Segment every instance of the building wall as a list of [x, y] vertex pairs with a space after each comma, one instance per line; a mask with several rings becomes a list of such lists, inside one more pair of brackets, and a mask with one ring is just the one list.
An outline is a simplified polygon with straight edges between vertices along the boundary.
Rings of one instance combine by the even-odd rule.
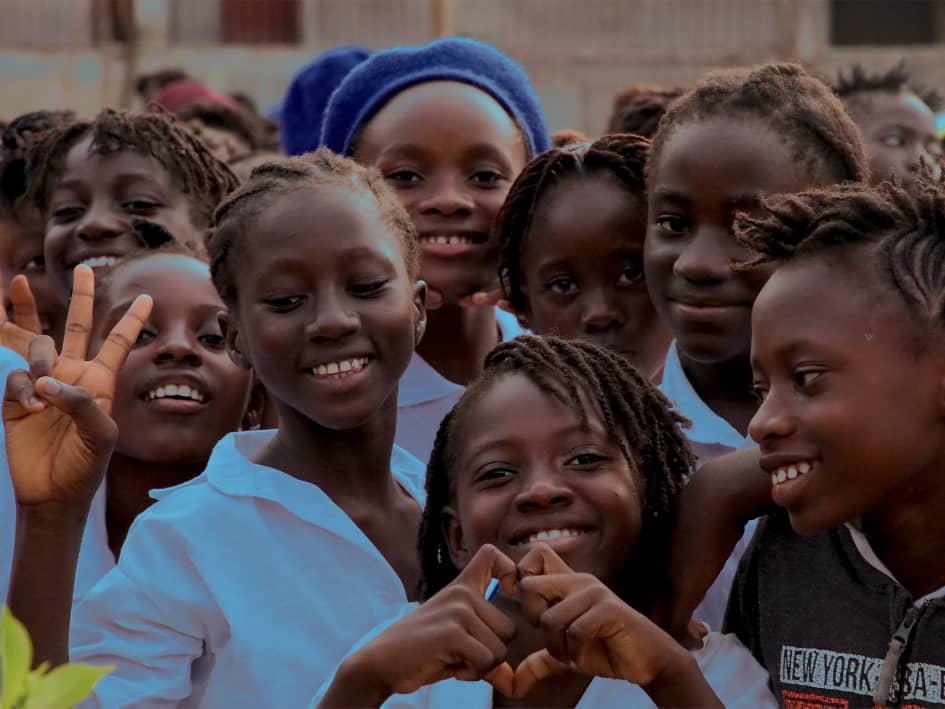
[[[452, 31], [491, 42], [522, 63], [541, 95], [552, 129], [568, 127], [596, 133], [604, 126], [613, 94], [630, 82], [689, 83], [709, 69], [779, 59], [798, 60], [828, 75], [856, 60], [879, 69], [906, 57], [920, 82], [945, 88], [945, 45], [838, 48], [829, 45], [829, 0], [455, 0], [451, 0]], [[72, 107], [88, 115], [101, 106], [129, 103], [127, 76], [166, 65], [181, 65], [218, 90], [246, 90], [265, 105], [277, 102], [296, 67], [319, 52], [341, 43], [359, 43], [374, 48], [431, 39], [430, 0], [264, 0], [297, 3], [300, 41], [293, 45], [221, 45], [220, 2], [252, 2], [257, 0], [133, 0], [141, 33], [134, 53], [113, 42], [96, 42], [95, 37], [108, 35], [100, 9], [107, 0], [0, 0], [5, 12], [0, 27], [0, 77], [5, 91], [0, 115], [13, 116], [30, 109]]]

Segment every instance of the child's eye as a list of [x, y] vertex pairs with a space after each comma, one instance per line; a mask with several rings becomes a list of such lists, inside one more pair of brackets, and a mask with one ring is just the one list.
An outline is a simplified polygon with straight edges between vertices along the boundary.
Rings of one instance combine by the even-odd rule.
[[293, 295], [265, 299], [263, 302], [271, 309], [277, 312], [287, 312], [295, 308], [304, 300], [304, 296]]
[[672, 235], [681, 235], [687, 233], [689, 229], [689, 220], [679, 216], [673, 215], [658, 215], [655, 220], [655, 224], [665, 233]]
[[368, 282], [353, 285], [349, 287], [349, 291], [353, 294], [360, 297], [368, 297], [375, 296], [381, 293], [388, 282], [386, 279], [384, 280]]
[[884, 136], [880, 140], [881, 143], [888, 147], [899, 148], [906, 146], [906, 137], [900, 133], [895, 133]]
[[39, 255], [30, 259], [21, 267], [20, 272], [25, 273], [33, 273], [43, 271], [45, 270], [45, 260], [43, 255]]
[[151, 331], [146, 329], [142, 329], [135, 343], [136, 346], [144, 344], [154, 339], [156, 334]]
[[552, 279], [545, 283], [544, 290], [563, 296], [574, 295], [578, 290], [577, 284], [573, 279], [566, 277], [558, 277]]
[[209, 349], [216, 350], [222, 350], [225, 346], [225, 341], [222, 335], [218, 334], [206, 334], [199, 337], [200, 342]]
[[756, 384], [752, 388], [752, 393], [754, 397], [755, 397], [759, 404], [763, 403], [768, 394], [768, 390], [766, 387]]
[[597, 453], [589, 452], [582, 452], [571, 457], [567, 462], [568, 465], [583, 466], [591, 466], [607, 460], [606, 457]]
[[158, 203], [151, 201], [138, 199], [140, 200], [132, 200], [124, 202], [122, 206], [127, 211], [138, 214], [151, 214], [162, 206]]
[[514, 475], [514, 473], [508, 466], [496, 466], [482, 471], [476, 478], [476, 482], [493, 482], [506, 480]]
[[398, 187], [412, 186], [422, 181], [422, 177], [418, 172], [407, 169], [398, 169], [386, 174], [385, 179]]
[[480, 170], [471, 175], [470, 180], [475, 184], [482, 186], [493, 186], [506, 179], [503, 174], [494, 170]]
[[794, 381], [797, 386], [803, 388], [809, 386], [819, 379], [824, 372], [813, 370], [808, 370], [804, 371], [798, 371], [794, 373]]
[[635, 264], [635, 265], [627, 267], [621, 274], [618, 280], [618, 285], [635, 285], [644, 281], [644, 273], [640, 264]]
[[66, 223], [79, 218], [84, 211], [84, 207], [73, 205], [69, 205], [56, 208], [51, 213], [52, 218], [58, 223]]

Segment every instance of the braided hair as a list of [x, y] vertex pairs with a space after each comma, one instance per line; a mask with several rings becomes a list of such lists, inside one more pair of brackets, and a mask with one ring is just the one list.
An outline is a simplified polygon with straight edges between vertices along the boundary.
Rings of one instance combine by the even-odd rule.
[[905, 92], [916, 94], [934, 113], [942, 109], [942, 95], [914, 84], [904, 60], [884, 72], [870, 73], [860, 64], [854, 64], [846, 75], [839, 71], [833, 87], [836, 94], [846, 103], [862, 94], [878, 92], [896, 95]]
[[645, 165], [650, 144], [647, 139], [634, 135], [613, 135], [604, 137], [592, 143], [575, 144], [549, 150], [533, 159], [523, 170], [513, 184], [495, 220], [494, 231], [500, 245], [500, 276], [506, 298], [517, 313], [525, 312], [527, 306], [522, 279], [522, 257], [535, 213], [543, 195], [555, 185], [570, 177], [592, 178], [607, 177], [614, 179], [625, 189], [630, 197], [639, 199], [645, 210], [645, 188], [644, 179]]
[[759, 119], [793, 149], [798, 168], [811, 175], [827, 175], [834, 182], [868, 180], [868, 165], [859, 131], [839, 100], [827, 85], [807, 72], [798, 64], [775, 64], [713, 72], [703, 77], [691, 91], [672, 103], [661, 121], [652, 143], [648, 172], [651, 175], [667, 142], [680, 126], [715, 117]]
[[653, 597], [661, 563], [665, 562], [669, 533], [675, 517], [675, 501], [695, 460], [681, 428], [689, 422], [671, 409], [669, 401], [623, 358], [603, 348], [584, 342], [567, 341], [554, 337], [522, 336], [497, 346], [486, 358], [483, 372], [467, 389], [440, 425], [427, 469], [426, 500], [418, 542], [422, 571], [421, 596], [428, 598], [455, 579], [459, 572], [450, 559], [445, 534], [446, 519], [442, 510], [453, 503], [451, 475], [457, 464], [455, 446], [462, 437], [467, 414], [492, 386], [511, 374], [523, 374], [542, 391], [572, 409], [586, 426], [589, 414], [585, 402], [597, 409], [609, 435], [618, 443], [625, 460], [644, 480], [643, 528], [631, 560], [634, 573], [634, 584], [618, 582], [620, 594], [639, 608], [647, 607]]
[[273, 160], [253, 169], [248, 180], [220, 204], [213, 217], [213, 229], [208, 245], [213, 281], [225, 303], [230, 307], [236, 306], [238, 298], [237, 278], [235, 274], [236, 262], [246, 235], [252, 228], [252, 222], [281, 196], [298, 189], [318, 189], [324, 186], [338, 186], [366, 193], [376, 205], [381, 221], [401, 239], [408, 273], [414, 279], [420, 267], [415, 229], [408, 215], [393, 192], [376, 169], [362, 166], [351, 159], [340, 156], [323, 147], [316, 151], [300, 156]]
[[204, 144], [164, 111], [133, 112], [119, 111], [105, 108], [91, 121], [76, 121], [51, 130], [31, 149], [28, 161], [29, 179], [28, 194], [40, 210], [45, 213], [53, 185], [62, 172], [66, 156], [71, 148], [87, 137], [91, 137], [89, 152], [103, 156], [125, 151], [132, 151], [155, 160], [168, 172], [177, 188], [189, 197], [194, 218], [202, 225], [208, 224], [214, 209], [226, 194], [237, 186], [237, 180], [229, 169], [212, 155]]
[[809, 190], [793, 195], [772, 196], [764, 201], [761, 215], [753, 217], [738, 215], [735, 225], [735, 237], [756, 256], [747, 266], [763, 263], [782, 263], [811, 256], [815, 257], [830, 253], [842, 255], [845, 263], [850, 257], [844, 253], [855, 247], [868, 248], [870, 263], [878, 266], [881, 285], [898, 294], [915, 317], [930, 328], [945, 329], [945, 227], [945, 188], [942, 183], [926, 174], [907, 188], [892, 179], [875, 186], [849, 184]]

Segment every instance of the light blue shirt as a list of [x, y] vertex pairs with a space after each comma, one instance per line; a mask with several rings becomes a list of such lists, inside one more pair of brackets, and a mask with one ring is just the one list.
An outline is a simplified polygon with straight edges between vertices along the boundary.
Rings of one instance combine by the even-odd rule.
[[[768, 673], [733, 634], [710, 633], [705, 639], [702, 647], [692, 653], [706, 680], [727, 709], [765, 709], [779, 706], [770, 690]], [[493, 686], [484, 681], [473, 682], [448, 679], [422, 688], [408, 695], [394, 694], [382, 705], [383, 709], [434, 709], [460, 707], [464, 709], [491, 709], [493, 701]], [[628, 681], [594, 677], [577, 704], [575, 709], [601, 709], [613, 707], [651, 708], [656, 706], [642, 688]], [[354, 653], [417, 607], [412, 603], [394, 617], [385, 621], [371, 631], [354, 646], [348, 655]], [[315, 709], [331, 683], [329, 677], [309, 705], [310, 709]]]
[[[99, 683], [94, 697], [84, 707], [301, 707], [307, 703], [347, 651], [366, 632], [404, 607], [408, 600], [398, 575], [360, 529], [320, 488], [250, 460], [274, 436], [274, 430], [229, 434], [216, 445], [204, 473], [187, 483], [154, 494], [160, 501], [136, 518], [123, 548], [120, 560], [75, 608], [72, 627], [72, 659], [116, 668]], [[423, 506], [423, 465], [396, 446], [390, 463], [394, 477]]]
[[[398, 399], [398, 416], [395, 442], [423, 462], [428, 462], [440, 423], [457, 402], [464, 390], [463, 386], [453, 383], [441, 375], [415, 352], [399, 382]], [[496, 307], [496, 317], [503, 342], [528, 333], [519, 323], [516, 316]]]
[[[16, 503], [8, 464], [5, 440], [5, 427], [0, 426], [0, 485], [0, 600], [6, 600], [12, 566], [15, 533]], [[28, 365], [24, 359], [11, 349], [0, 346], [0, 394], [4, 393], [8, 375], [15, 369], [28, 369]]]
[[[685, 433], [697, 457], [700, 466], [721, 455], [737, 450], [755, 447], [755, 443], [748, 437], [743, 435], [705, 403], [694, 389], [682, 369], [675, 342], [672, 342], [668, 352], [659, 389], [674, 404], [677, 411], [691, 421], [692, 425]], [[711, 628], [720, 629], [739, 562], [749, 543], [757, 525], [756, 521], [752, 520], [717, 578], [694, 613], [695, 617], [707, 623]]]

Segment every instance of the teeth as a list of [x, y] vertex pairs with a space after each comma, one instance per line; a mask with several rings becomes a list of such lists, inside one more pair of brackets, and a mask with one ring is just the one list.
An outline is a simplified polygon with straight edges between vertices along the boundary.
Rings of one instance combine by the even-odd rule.
[[472, 244], [473, 242], [471, 238], [465, 236], [451, 235], [447, 236], [443, 235], [437, 236], [427, 236], [422, 238], [420, 242], [425, 243], [443, 245], [449, 245]]
[[350, 359], [320, 364], [312, 369], [313, 373], [319, 377], [326, 377], [341, 378], [360, 372], [367, 364], [370, 358], [366, 357], [359, 357]]
[[530, 543], [555, 540], [555, 539], [580, 536], [585, 532], [575, 529], [552, 529], [531, 534], [528, 538], [518, 543]]
[[91, 268], [110, 267], [114, 265], [117, 261], [117, 257], [111, 256], [98, 256], [96, 257], [90, 257], [81, 261], [81, 264], [85, 265]]
[[157, 387], [148, 393], [148, 400], [153, 400], [165, 398], [188, 399], [198, 402], [203, 402], [205, 397], [203, 393], [197, 389], [187, 385], [166, 384], [166, 385]]
[[771, 473], [772, 485], [778, 485], [790, 480], [794, 480], [807, 474], [813, 469], [813, 463], [807, 461], [780, 467]]

